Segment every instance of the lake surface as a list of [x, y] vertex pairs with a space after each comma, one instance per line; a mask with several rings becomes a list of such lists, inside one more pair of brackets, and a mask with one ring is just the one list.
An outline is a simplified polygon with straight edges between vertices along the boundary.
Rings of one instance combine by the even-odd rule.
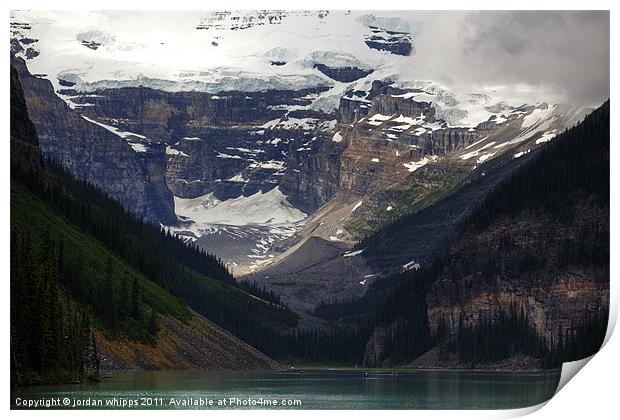
[[306, 370], [303, 375], [297, 371], [261, 372], [127, 372], [119, 373], [97, 384], [42, 386], [15, 388], [11, 390], [11, 407], [22, 408], [24, 404], [48, 405], [60, 408], [215, 409], [229, 408], [244, 409], [278, 408], [309, 409], [495, 409], [520, 408], [538, 404], [552, 398], [559, 381], [560, 371], [532, 373], [456, 371], [399, 371], [394, 378], [389, 371], [370, 371], [367, 380], [363, 376], [363, 372], [358, 370]]

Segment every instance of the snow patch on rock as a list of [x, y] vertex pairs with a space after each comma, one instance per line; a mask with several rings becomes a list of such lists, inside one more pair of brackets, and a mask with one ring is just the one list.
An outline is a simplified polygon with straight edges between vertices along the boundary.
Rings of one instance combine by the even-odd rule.
[[356, 256], [362, 254], [364, 251], [364, 249], [361, 250], [353, 251], [348, 252], [344, 254], [343, 255], [344, 258], [347, 258]]
[[428, 164], [428, 163], [435, 162], [439, 159], [439, 157], [435, 155], [431, 155], [433, 156], [426, 156], [418, 161], [412, 161], [408, 163], [403, 163], [403, 167], [404, 165], [408, 170], [409, 173], [414, 172], [418, 169]]

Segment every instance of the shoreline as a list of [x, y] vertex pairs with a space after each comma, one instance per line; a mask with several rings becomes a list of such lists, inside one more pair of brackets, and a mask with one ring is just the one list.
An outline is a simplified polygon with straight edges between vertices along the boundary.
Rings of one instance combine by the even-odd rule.
[[561, 368], [547, 369], [494, 369], [490, 368], [486, 369], [482, 368], [461, 368], [425, 367], [421, 368], [411, 367], [379, 368], [331, 367], [302, 366], [289, 368], [286, 370], [299, 370], [303, 369], [309, 371], [315, 370], [346, 371], [389, 372], [393, 371], [398, 372], [461, 372], [484, 373], [538, 373], [542, 374], [553, 373], [561, 373]]
[[[430, 372], [458, 372], [469, 373], [534, 374], [546, 375], [553, 374], [561, 374], [561, 368], [549, 369], [540, 369], [536, 370], [530, 369], [523, 370], [467, 368], [438, 368], [427, 367], [423, 368], [407, 367], [385, 368], [343, 367], [344, 366], [293, 366], [285, 368], [272, 370], [256, 369], [215, 369], [211, 370], [201, 369], [172, 369], [156, 370], [134, 369], [122, 369], [111, 371], [102, 372], [100, 382], [85, 381], [80, 384], [73, 384], [77, 386], [100, 383], [120, 374], [129, 373], [225, 373], [255, 372], [253, 373], [268, 372], [298, 372], [303, 370], [309, 373], [320, 371], [365, 372], [372, 373], [378, 373], [383, 372], [388, 373], [393, 371], [399, 373]], [[39, 383], [21, 385], [11, 384], [9, 388], [14, 389], [34, 387], [72, 385], [69, 383]]]

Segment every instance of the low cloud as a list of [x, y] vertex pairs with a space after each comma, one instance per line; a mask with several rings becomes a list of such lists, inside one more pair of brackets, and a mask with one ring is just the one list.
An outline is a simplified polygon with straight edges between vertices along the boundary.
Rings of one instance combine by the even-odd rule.
[[609, 97], [609, 13], [605, 11], [486, 11], [482, 12], [421, 12], [422, 29], [416, 39], [416, 53], [403, 71], [408, 78], [433, 80], [447, 84], [472, 84], [489, 86], [526, 85], [542, 91], [550, 91], [577, 105], [597, 105]]

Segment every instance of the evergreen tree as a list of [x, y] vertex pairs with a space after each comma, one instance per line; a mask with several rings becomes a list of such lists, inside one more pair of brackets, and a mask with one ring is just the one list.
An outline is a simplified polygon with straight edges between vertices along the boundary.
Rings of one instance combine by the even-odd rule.
[[134, 319], [139, 320], [141, 319], [140, 302], [141, 299], [140, 294], [140, 288], [138, 280], [134, 278], [132, 285], [130, 305], [131, 307], [131, 315]]

